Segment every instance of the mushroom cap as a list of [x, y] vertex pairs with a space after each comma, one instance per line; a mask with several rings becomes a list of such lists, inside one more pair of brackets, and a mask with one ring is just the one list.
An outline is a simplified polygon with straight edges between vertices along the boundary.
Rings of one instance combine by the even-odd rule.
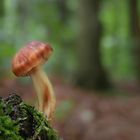
[[50, 44], [46, 43], [44, 43], [37, 41], [34, 41], [30, 42], [24, 47], [17, 53], [16, 54], [13, 59], [12, 64], [12, 69], [13, 73], [17, 76], [26, 76], [28, 75], [36, 68], [41, 64], [48, 60], [48, 59], [51, 54], [53, 50]]

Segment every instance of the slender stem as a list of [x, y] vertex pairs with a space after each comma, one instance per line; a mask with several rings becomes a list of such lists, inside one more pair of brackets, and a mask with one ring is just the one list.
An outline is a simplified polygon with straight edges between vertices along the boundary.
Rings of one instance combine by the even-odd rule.
[[51, 84], [46, 74], [42, 69], [43, 68], [39, 67], [35, 69], [32, 73], [33, 74], [30, 74], [35, 88], [37, 93], [38, 99], [38, 103], [39, 111], [41, 111], [45, 113], [49, 119], [51, 118], [54, 112], [55, 108], [55, 102], [56, 102], [53, 89]]

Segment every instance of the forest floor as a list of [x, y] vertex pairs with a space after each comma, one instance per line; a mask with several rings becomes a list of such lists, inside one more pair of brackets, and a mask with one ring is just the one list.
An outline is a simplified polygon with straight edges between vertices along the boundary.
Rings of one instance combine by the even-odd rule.
[[[55, 92], [57, 97], [57, 105], [56, 116], [54, 126], [58, 131], [61, 137], [65, 140], [139, 140], [140, 138], [140, 92], [131, 84], [127, 86], [119, 86], [119, 90], [115, 91], [110, 92], [110, 93], [97, 93], [93, 91], [87, 91], [76, 88], [65, 83], [60, 80], [53, 79], [54, 87]], [[0, 81], [0, 96], [6, 96], [12, 92], [18, 93], [26, 101], [33, 105], [35, 97], [35, 93], [31, 85], [27, 83], [22, 83], [18, 81], [8, 80]], [[131, 91], [136, 92], [132, 94]], [[113, 94], [111, 97], [111, 92], [113, 92]]]

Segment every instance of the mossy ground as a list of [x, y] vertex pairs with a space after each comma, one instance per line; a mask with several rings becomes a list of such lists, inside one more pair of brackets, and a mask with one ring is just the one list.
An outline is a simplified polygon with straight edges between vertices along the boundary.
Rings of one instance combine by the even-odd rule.
[[45, 116], [41, 113], [39, 112], [33, 107], [24, 103], [20, 97], [14, 94], [11, 95], [5, 99], [0, 98], [0, 139], [3, 140], [59, 140], [59, 139], [55, 130], [50, 126], [49, 122]]

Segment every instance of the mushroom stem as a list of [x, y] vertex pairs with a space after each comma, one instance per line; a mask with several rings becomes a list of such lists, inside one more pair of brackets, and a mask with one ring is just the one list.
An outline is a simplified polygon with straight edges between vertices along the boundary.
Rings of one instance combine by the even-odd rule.
[[33, 70], [33, 71], [30, 75], [32, 80], [37, 93], [38, 99], [38, 105], [39, 111], [41, 111], [45, 113], [50, 120], [54, 112], [55, 108], [55, 104], [56, 102], [52, 86], [46, 74], [42, 69], [41, 66], [40, 66]]

